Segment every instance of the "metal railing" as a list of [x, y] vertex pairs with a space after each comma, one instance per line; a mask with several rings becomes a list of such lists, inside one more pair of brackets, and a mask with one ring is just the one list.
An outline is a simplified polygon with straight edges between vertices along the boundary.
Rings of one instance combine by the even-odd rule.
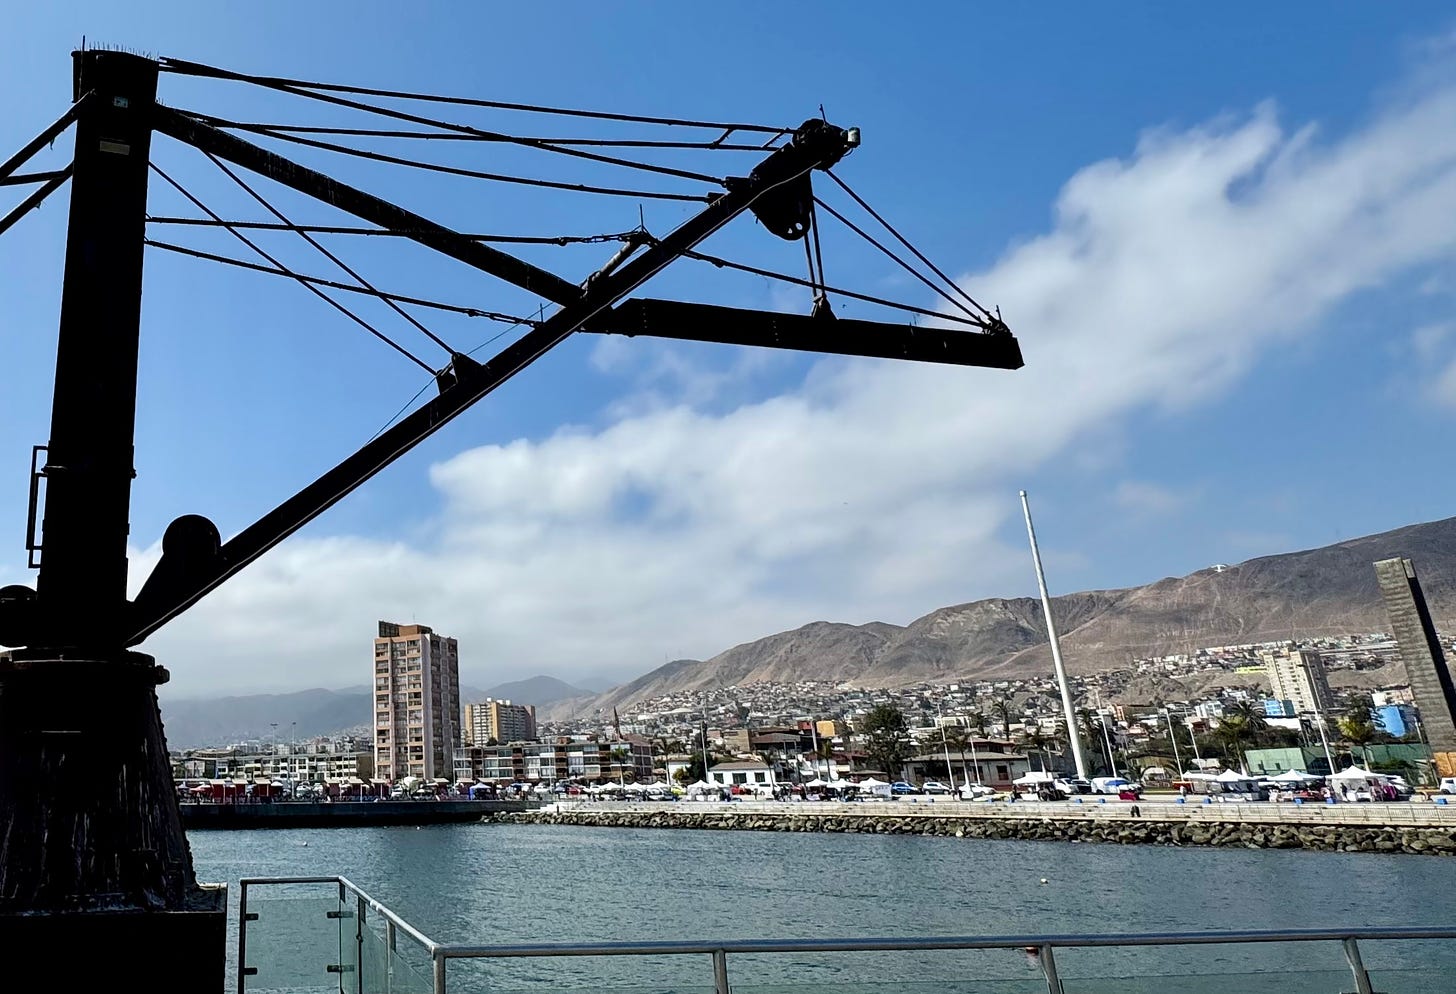
[[[463, 960], [490, 961], [577, 957], [644, 957], [707, 956], [710, 962], [713, 994], [731, 994], [729, 957], [781, 954], [998, 950], [1025, 951], [1035, 961], [1048, 994], [1076, 994], [1059, 973], [1058, 952], [1079, 949], [1130, 949], [1285, 943], [1338, 943], [1354, 994], [1379, 994], [1363, 961], [1360, 943], [1456, 939], [1456, 927], [1379, 927], [1091, 934], [1033, 934], [874, 938], [470, 944], [436, 942], [344, 877], [247, 878], [240, 881], [240, 924], [237, 952], [238, 994], [260, 991], [336, 991], [341, 994], [413, 994], [418, 991], [446, 994], [450, 963]], [[330, 910], [315, 908], [330, 935], [337, 929], [338, 962], [313, 963], [313, 981], [281, 977], [259, 980], [260, 966], [250, 964], [249, 931], [258, 929], [262, 920], [252, 896], [263, 887], [296, 887], [300, 885], [328, 885]], [[1285, 991], [1290, 974], [1270, 973], [1269, 991]], [[365, 955], [368, 943], [377, 944], [376, 956]], [[400, 938], [412, 945], [402, 952]], [[280, 953], [271, 949], [262, 958]]]

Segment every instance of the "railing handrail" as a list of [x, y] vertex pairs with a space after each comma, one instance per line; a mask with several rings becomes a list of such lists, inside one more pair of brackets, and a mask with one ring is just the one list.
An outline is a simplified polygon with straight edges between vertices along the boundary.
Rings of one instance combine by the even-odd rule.
[[[401, 931], [428, 952], [432, 966], [433, 994], [446, 994], [449, 960], [567, 957], [711, 955], [715, 994], [733, 994], [728, 975], [728, 954], [837, 953], [845, 952], [1016, 949], [1034, 949], [1050, 994], [1063, 991], [1054, 955], [1057, 949], [1143, 947], [1290, 942], [1340, 942], [1358, 994], [1372, 994], [1373, 988], [1358, 947], [1359, 941], [1456, 939], [1456, 927], [1403, 927], [1373, 926], [1170, 932], [888, 937], [816, 939], [741, 939], [573, 943], [441, 944], [435, 942], [343, 876], [243, 878], [239, 906], [246, 911], [249, 886], [308, 884], [334, 884], [343, 903], [351, 894], [358, 906], [355, 937], [362, 957], [366, 906], [386, 920], [386, 958], [393, 955], [395, 934]], [[239, 991], [244, 991], [249, 970], [244, 964], [248, 914], [243, 914], [239, 934]]]
[[1226, 944], [1317, 941], [1423, 939], [1456, 939], [1456, 927], [1355, 927], [1232, 931], [968, 936], [889, 937], [826, 939], [744, 939], [585, 943], [543, 943], [486, 945], [444, 944], [437, 947], [440, 955], [449, 958], [521, 958], [530, 957], [711, 954], [718, 951], [730, 954], [878, 951], [913, 951], [1045, 947], [1064, 948]]
[[911, 951], [1045, 947], [1059, 948], [1227, 944], [1311, 941], [1445, 939], [1456, 938], [1456, 927], [1405, 927], [1373, 926], [1169, 932], [883, 937], [856, 938], [670, 940], [571, 943], [441, 944], [429, 938], [377, 899], [343, 876], [327, 876], [242, 878], [240, 886], [328, 883], [343, 886], [431, 953], [446, 958], [498, 958], [660, 955], [841, 952], [860, 951]]
[[241, 890], [245, 896], [249, 886], [326, 883], [335, 884], [344, 888], [363, 901], [372, 909], [427, 950], [433, 958], [440, 946], [377, 899], [343, 876], [327, 876], [241, 878], [239, 882]]

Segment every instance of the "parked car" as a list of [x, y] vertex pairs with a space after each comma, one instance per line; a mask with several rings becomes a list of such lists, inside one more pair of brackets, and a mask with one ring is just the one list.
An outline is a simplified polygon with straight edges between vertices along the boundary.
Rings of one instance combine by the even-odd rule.
[[1442, 777], [1439, 783], [1439, 792], [1443, 794], [1456, 794], [1456, 777]]
[[996, 794], [995, 789], [984, 784], [978, 783], [972, 784], [963, 784], [960, 788], [960, 795], [962, 799], [971, 800], [977, 798], [991, 796]]
[[905, 781], [897, 781], [891, 784], [891, 793], [894, 795], [902, 795], [913, 794], [918, 792], [914, 785]]
[[1069, 795], [1078, 794], [1093, 794], [1092, 782], [1084, 778], [1063, 778], [1055, 782], [1058, 788]]
[[1093, 793], [1102, 794], [1118, 794], [1124, 786], [1132, 785], [1132, 781], [1119, 777], [1097, 777], [1092, 779], [1091, 784]]
[[921, 789], [923, 793], [935, 795], [946, 795], [951, 793], [950, 788], [944, 784], [936, 781], [928, 781], [923, 784]]

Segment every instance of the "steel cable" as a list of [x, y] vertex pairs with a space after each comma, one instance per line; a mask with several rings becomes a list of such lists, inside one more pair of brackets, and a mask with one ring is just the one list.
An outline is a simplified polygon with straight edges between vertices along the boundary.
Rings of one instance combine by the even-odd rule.
[[278, 132], [271, 132], [266, 135], [279, 140], [362, 158], [463, 177], [576, 192], [647, 199], [709, 203], [713, 198], [706, 195], [694, 195], [605, 187], [528, 178], [423, 162], [390, 155]]
[[988, 319], [992, 317], [989, 311], [972, 298], [959, 284], [952, 280], [892, 226], [847, 184], [830, 170], [826, 169], [826, 174], [863, 209], [868, 213], [948, 285], [958, 293], [977, 310]]
[[535, 321], [504, 313], [491, 311], [358, 286], [278, 268], [274, 268], [236, 258], [146, 237], [144, 244], [161, 250], [257, 272], [285, 277], [345, 291], [453, 313], [515, 325], [533, 325]]
[[[230, 233], [310, 291], [344, 314], [371, 334], [414, 362], [433, 376], [437, 371], [403, 346], [376, 329], [363, 319], [309, 282], [302, 279], [240, 232], [229, 228]], [[164, 180], [198, 208], [220, 223], [222, 219], [163, 170], [154, 161], [148, 166], [160, 175]]]
[[159, 63], [162, 70], [190, 75], [230, 79], [271, 87], [300, 87], [317, 90], [452, 104], [541, 114], [623, 122], [712, 129], [729, 133], [740, 131], [780, 135], [792, 130], [762, 125], [697, 121], [682, 119], [622, 114], [439, 95], [315, 82], [279, 77], [251, 75], [173, 58], [162, 58]]
[[204, 152], [210, 160], [262, 206], [360, 284], [372, 292], [388, 306], [452, 356], [455, 350], [394, 301], [380, 294], [372, 284], [315, 239], [311, 234], [298, 230], [288, 218], [258, 193], [229, 167], [210, 152]]

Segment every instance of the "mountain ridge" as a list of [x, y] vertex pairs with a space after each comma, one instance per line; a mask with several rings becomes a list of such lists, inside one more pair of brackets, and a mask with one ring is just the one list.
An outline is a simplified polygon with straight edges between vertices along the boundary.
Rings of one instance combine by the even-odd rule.
[[[1456, 624], [1456, 517], [1414, 524], [1321, 547], [1257, 557], [1232, 566], [1202, 569], [1181, 577], [1168, 576], [1137, 587], [1083, 591], [1051, 598], [1068, 671], [1086, 673], [1123, 668], [1137, 658], [1191, 651], [1203, 646], [1389, 630], [1371, 563], [1401, 555], [1413, 560], [1438, 627]], [[949, 680], [1012, 677], [1051, 670], [1050, 648], [1040, 599], [995, 597], [939, 608], [901, 627], [876, 621], [861, 625], [820, 621], [739, 644], [706, 660], [676, 660], [598, 696], [562, 701], [547, 712], [551, 718], [619, 707], [647, 698], [714, 687], [763, 682], [832, 681], [871, 689]]]

